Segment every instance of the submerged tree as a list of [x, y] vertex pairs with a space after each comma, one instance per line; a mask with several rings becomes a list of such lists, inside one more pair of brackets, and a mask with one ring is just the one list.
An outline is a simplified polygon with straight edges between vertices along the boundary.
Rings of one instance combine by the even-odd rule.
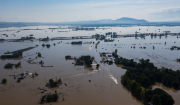
[[97, 64], [96, 67], [97, 70], [99, 68], [99, 64]]
[[7, 79], [4, 78], [2, 81], [3, 84], [7, 82]]
[[161, 102], [159, 95], [154, 95], [152, 99], [152, 101], [153, 105], [161, 105], [161, 104], [160, 100]]

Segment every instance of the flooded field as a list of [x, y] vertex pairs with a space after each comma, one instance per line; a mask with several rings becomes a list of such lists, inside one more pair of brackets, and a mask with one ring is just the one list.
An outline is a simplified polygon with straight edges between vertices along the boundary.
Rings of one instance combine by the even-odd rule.
[[[100, 63], [101, 60], [100, 53], [105, 52], [111, 53], [118, 49], [117, 54], [125, 58], [133, 59], [137, 62], [142, 58], [150, 60], [156, 66], [160, 68], [163, 67], [170, 68], [174, 70], [180, 70], [180, 63], [175, 60], [180, 58], [179, 50], [170, 50], [171, 46], [176, 46], [180, 47], [180, 39], [175, 36], [167, 35], [169, 36], [152, 36], [147, 36], [144, 38], [127, 37], [115, 38], [114, 42], [108, 42], [100, 41], [96, 49], [95, 44], [70, 45], [71, 41], [93, 42], [97, 43], [96, 39], [86, 39], [64, 40], [56, 40], [44, 42], [36, 40], [32, 42], [31, 41], [17, 42], [8, 42], [0, 43], [0, 55], [2, 55], [8, 51], [10, 52], [29, 47], [38, 46], [30, 50], [23, 52], [23, 56], [15, 59], [0, 59], [0, 80], [7, 78], [7, 84], [0, 84], [0, 103], [3, 105], [17, 105], [21, 104], [32, 105], [37, 105], [42, 95], [55, 92], [55, 90], [60, 94], [59, 97], [58, 102], [52, 103], [52, 105], [61, 104], [66, 105], [75, 104], [82, 104], [89, 105], [93, 104], [116, 105], [141, 105], [142, 103], [137, 100], [131, 94], [120, 82], [121, 77], [127, 71], [114, 64], [110, 65], [105, 63]], [[180, 27], [145, 27], [141, 26], [129, 27], [110, 27], [100, 28], [93, 31], [74, 31], [67, 26], [60, 28], [56, 26], [37, 26], [35, 27], [30, 27], [16, 28], [16, 27], [0, 29], [0, 38], [7, 39], [16, 39], [33, 34], [35, 38], [56, 37], [88, 36], [96, 34], [104, 34], [107, 32], [117, 32], [118, 35], [128, 34], [132, 34], [136, 31], [143, 33], [161, 33], [164, 31], [170, 31], [178, 34]], [[92, 67], [80, 66], [74, 65], [75, 61], [73, 60], [66, 60], [64, 56], [69, 55], [75, 57], [79, 57], [83, 55], [89, 55], [95, 58]], [[160, 84], [156, 84], [153, 88], [161, 88], [171, 95], [175, 101], [175, 105], [179, 105], [180, 103], [179, 99], [180, 95], [179, 91], [164, 87]], [[45, 85], [51, 79], [56, 79], [61, 77], [63, 84], [55, 88], [48, 89]], [[16, 75], [28, 71], [31, 73], [37, 72], [39, 75], [33, 78], [32, 75], [28, 75], [17, 84], [17, 79], [9, 75]], [[16, 64], [21, 61], [21, 67], [10, 69], [5, 69], [4, 66], [8, 63]], [[43, 68], [39, 63], [29, 63], [30, 58], [34, 62], [40, 62], [41, 60], [45, 63]], [[49, 48], [41, 46], [43, 44], [51, 44]], [[37, 52], [41, 52], [41, 57], [36, 58]], [[37, 88], [45, 89], [48, 90], [43, 93]], [[98, 70], [95, 65], [95, 64], [101, 64]], [[7, 37], [1, 34], [7, 34]], [[50, 29], [52, 28], [59, 28], [57, 29]], [[64, 32], [57, 32], [59, 31], [66, 31]]]
[[[88, 30], [80, 31], [82, 30], [75, 31], [73, 30], [77, 27], [73, 26], [30, 26], [28, 27], [16, 27], [4, 28], [0, 28], [0, 38], [5, 39], [17, 39], [19, 38], [28, 36], [32, 34], [35, 35], [32, 37], [39, 38], [43, 38], [49, 36], [50, 38], [57, 37], [65, 37], [82, 36], [88, 36], [95, 35], [96, 33], [100, 34], [104, 34], [108, 32], [115, 32], [119, 35], [134, 34], [135, 34], [136, 31], [140, 33], [163, 33], [163, 31], [170, 31], [173, 33], [179, 33], [180, 26], [173, 26], [175, 27], [167, 26], [158, 26], [160, 27], [154, 26], [141, 26], [123, 27], [92, 27], [96, 29], [92, 30]], [[8, 36], [8, 37], [6, 36], [7, 34]]]

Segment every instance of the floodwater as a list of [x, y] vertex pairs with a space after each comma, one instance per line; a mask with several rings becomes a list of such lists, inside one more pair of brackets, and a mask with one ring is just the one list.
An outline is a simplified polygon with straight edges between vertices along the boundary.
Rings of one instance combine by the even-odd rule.
[[[0, 38], [7, 39], [17, 39], [23, 37], [30, 36], [28, 35], [32, 34], [37, 38], [44, 38], [48, 36], [51, 38], [56, 37], [65, 37], [82, 36], [89, 36], [94, 35], [97, 33], [102, 35], [108, 32], [115, 32], [119, 35], [134, 34], [135, 34], [136, 31], [142, 33], [163, 33], [163, 31], [170, 31], [173, 33], [179, 33], [180, 26], [173, 26], [175, 27], [167, 26], [158, 26], [160, 27], [154, 26], [141, 26], [123, 27], [95, 27], [94, 26], [95, 30], [89, 31], [74, 31], [72, 30], [76, 27], [68, 26], [30, 26], [28, 27], [16, 27], [4, 28], [0, 28]], [[5, 36], [8, 35], [8, 37]], [[5, 34], [7, 35], [2, 35]]]
[[[7, 84], [0, 84], [0, 103], [3, 105], [17, 105], [21, 104], [32, 105], [37, 105], [39, 101], [41, 96], [48, 93], [54, 93], [55, 89], [59, 94], [62, 93], [64, 94], [64, 101], [62, 101], [62, 95], [59, 95], [59, 100], [55, 103], [51, 103], [52, 105], [61, 104], [65, 105], [74, 104], [80, 104], [89, 105], [93, 104], [116, 105], [141, 105], [141, 103], [134, 98], [129, 91], [126, 90], [122, 85], [120, 81], [120, 77], [127, 71], [114, 64], [112, 65], [105, 64], [99, 62], [101, 61], [100, 52], [111, 52], [117, 49], [120, 56], [137, 61], [142, 58], [148, 59], [152, 62], [158, 67], [162, 67], [162, 66], [176, 70], [180, 68], [180, 63], [175, 60], [180, 57], [179, 50], [175, 50], [171, 51], [170, 49], [172, 46], [176, 46], [180, 47], [180, 39], [175, 36], [159, 37], [160, 36], [154, 37], [146, 36], [148, 37], [135, 39], [134, 37], [124, 38], [118, 38], [113, 42], [107, 42], [101, 41], [96, 50], [95, 44], [88, 44], [76, 45], [66, 44], [77, 40], [57, 40], [46, 42], [42, 42], [36, 41], [32, 42], [28, 41], [24, 42], [10, 42], [0, 43], [0, 55], [8, 51], [13, 51], [33, 46], [40, 45], [33, 49], [24, 52], [22, 58], [16, 59], [0, 60], [0, 80], [7, 78]], [[178, 32], [180, 27], [111, 27], [107, 27], [107, 29], [101, 29], [93, 31], [73, 31], [70, 29], [57, 29], [60, 30], [70, 30], [70, 32], [57, 32], [57, 30], [52, 31], [46, 26], [28, 27], [18, 28], [14, 27], [5, 29], [1, 29], [0, 34], [7, 34], [10, 36], [9, 39], [18, 38], [32, 34], [37, 38], [49, 37], [74, 36], [89, 36], [98, 33], [102, 34], [106, 32], [115, 32], [130, 33], [140, 29], [142, 30], [148, 28], [148, 31], [152, 30], [157, 31], [158, 29], [167, 31]], [[74, 60], [65, 60], [65, 55], [70, 55], [74, 57], [79, 57], [82, 55], [90, 55], [95, 57], [95, 62], [92, 63], [96, 65], [96, 61], [100, 66], [98, 71], [93, 64], [92, 69], [84, 66], [74, 66]], [[180, 92], [175, 90], [163, 87], [161, 84], [157, 84], [152, 88], [161, 88], [168, 92], [173, 97], [175, 101], [175, 105], [179, 105], [180, 103], [178, 99], [180, 96]], [[17, 75], [28, 70], [31, 73], [37, 72], [39, 76], [33, 78], [29, 75], [19, 83], [15, 82], [18, 80], [8, 75]], [[57, 77], [57, 79], [61, 78], [63, 83], [63, 84], [56, 88], [49, 89], [45, 86], [49, 79], [54, 79], [55, 81]], [[41, 58], [37, 58], [32, 62], [37, 62], [44, 61], [44, 66], [54, 66], [52, 67], [42, 67], [38, 64], [30, 64], [26, 61], [30, 59], [29, 58], [33, 59], [37, 56], [36, 52], [40, 52], [42, 56]], [[21, 68], [5, 69], [4, 66], [5, 64], [10, 63], [16, 64], [21, 61]], [[95, 42], [96, 44], [96, 39], [83, 39], [82, 42]], [[49, 44], [52, 46], [49, 48], [40, 46], [43, 44]], [[44, 29], [42, 30], [22, 30], [23, 29], [29, 29], [27, 28], [36, 29]], [[46, 89], [47, 91], [43, 94], [41, 89], [40, 91], [38, 88]], [[16, 33], [16, 37], [12, 34], [18, 30], [21, 30], [20, 32]], [[140, 48], [138, 47], [146, 47], [146, 49]], [[56, 26], [50, 26], [50, 28], [54, 27]], [[7, 37], [2, 36], [3, 39]], [[56, 43], [61, 42], [60, 45]], [[135, 45], [135, 49], [130, 47], [134, 47]], [[153, 45], [155, 48], [153, 51]], [[56, 45], [54, 46], [54, 42]]]

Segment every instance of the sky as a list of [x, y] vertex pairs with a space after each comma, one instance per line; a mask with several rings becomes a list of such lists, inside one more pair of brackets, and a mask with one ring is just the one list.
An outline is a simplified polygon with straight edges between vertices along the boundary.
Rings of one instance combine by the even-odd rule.
[[111, 19], [113, 20], [118, 19], [123, 17], [127, 17], [139, 19], [144, 19], [151, 22], [173, 21], [180, 21], [180, 0], [0, 0], [0, 21], [3, 22], [62, 22], [81, 21], [96, 20], [107, 19]]

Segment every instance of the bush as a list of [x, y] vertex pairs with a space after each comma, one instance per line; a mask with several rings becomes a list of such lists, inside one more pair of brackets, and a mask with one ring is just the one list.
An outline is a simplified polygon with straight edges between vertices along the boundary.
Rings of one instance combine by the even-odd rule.
[[20, 62], [16, 64], [15, 63], [15, 67], [21, 66], [21, 62]]
[[52, 98], [53, 100], [51, 101], [56, 102], [58, 98], [59, 98], [57, 94], [52, 94]]
[[46, 95], [42, 96], [41, 101], [41, 103], [44, 103], [44, 101], [49, 103], [50, 102], [56, 102], [58, 100], [59, 96], [55, 93], [55, 94], [50, 95], [52, 94], [48, 95]]
[[66, 60], [72, 56], [68, 55], [66, 56], [65, 57]]
[[7, 79], [3, 79], [2, 82], [3, 84], [7, 82]]
[[41, 57], [41, 53], [38, 52], [38, 57]]
[[17, 80], [18, 84], [21, 80], [19, 79]]
[[97, 70], [99, 68], [99, 64], [97, 64], [96, 66]]
[[5, 68], [8, 69], [13, 67], [15, 65], [13, 64], [9, 63], [5, 65]]

